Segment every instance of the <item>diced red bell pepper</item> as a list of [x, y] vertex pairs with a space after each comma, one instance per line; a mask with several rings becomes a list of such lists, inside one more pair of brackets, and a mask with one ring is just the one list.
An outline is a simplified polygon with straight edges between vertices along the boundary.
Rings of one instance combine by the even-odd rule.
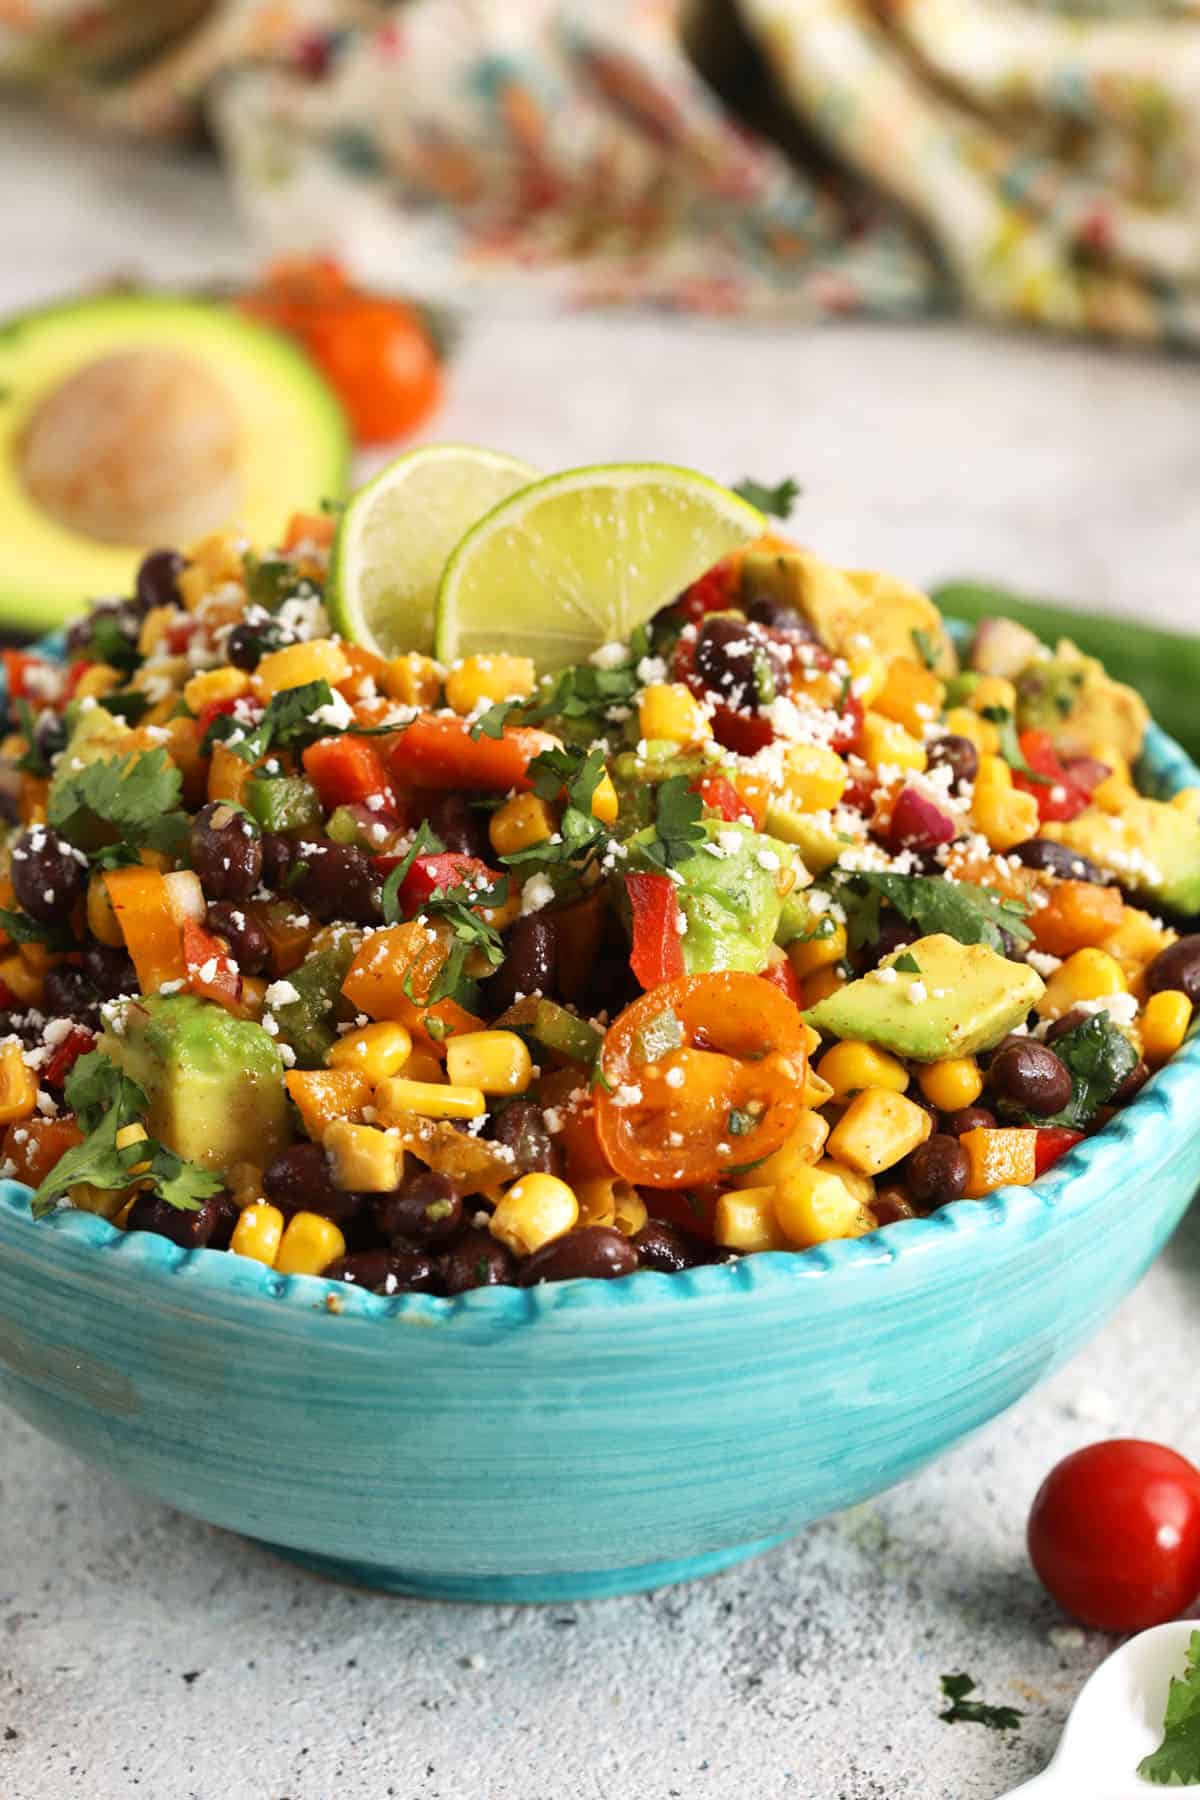
[[699, 793], [705, 807], [727, 822], [738, 822], [753, 826], [757, 823], [753, 810], [731, 781], [720, 775], [710, 775], [698, 779], [692, 785], [692, 791]]
[[196, 717], [196, 741], [203, 745], [204, 738], [213, 720], [219, 716], [231, 716], [239, 702], [235, 698], [206, 703]]
[[1019, 744], [1026, 762], [1036, 775], [1043, 777], [1043, 781], [1035, 781], [1019, 770], [1013, 772], [1013, 786], [1036, 797], [1041, 822], [1066, 822], [1078, 816], [1090, 803], [1091, 790], [1067, 770], [1058, 753], [1050, 734], [1043, 730], [1030, 730], [1020, 734]]
[[650, 989], [684, 974], [684, 962], [679, 927], [681, 916], [674, 885], [668, 875], [646, 872], [626, 874], [625, 883], [632, 913], [632, 943], [630, 964], [636, 977], [644, 989]]
[[676, 609], [690, 622], [699, 623], [708, 613], [729, 610], [738, 604], [738, 574], [736, 566], [728, 560], [723, 560], [690, 585], [679, 598]]
[[236, 964], [230, 957], [223, 941], [190, 919], [183, 925], [183, 947], [189, 988], [198, 996], [216, 1002], [235, 1014], [241, 1014], [242, 979]]
[[304, 751], [302, 760], [306, 774], [313, 783], [326, 810], [331, 811], [340, 805], [363, 804], [381, 795], [387, 810], [395, 809], [395, 793], [382, 758], [371, 742], [349, 735], [318, 739]]
[[776, 961], [769, 961], [760, 973], [762, 978], [778, 988], [790, 1000], [799, 1007], [803, 1007], [803, 997], [800, 982], [788, 957], [784, 954]]
[[72, 660], [67, 669], [64, 691], [64, 697], [68, 699], [74, 696], [75, 690], [86, 671], [93, 666], [93, 659], [83, 657]]
[[91, 1051], [95, 1043], [95, 1034], [86, 1028], [76, 1026], [58, 1044], [42, 1072], [44, 1082], [51, 1087], [61, 1085], [76, 1061], [83, 1055]]
[[526, 771], [531, 760], [543, 751], [557, 747], [558, 739], [533, 727], [505, 726], [499, 740], [484, 734], [472, 739], [467, 721], [450, 715], [422, 713], [400, 732], [388, 755], [392, 774], [401, 785], [419, 788], [501, 792], [530, 786]]
[[838, 753], [844, 755], [857, 749], [861, 743], [865, 717], [865, 710], [861, 699], [856, 695], [849, 693], [839, 708], [837, 725], [829, 740], [829, 747]]
[[164, 640], [167, 650], [173, 655], [183, 654], [188, 648], [197, 626], [197, 622], [193, 617], [185, 616], [168, 627]]
[[1043, 1174], [1068, 1151], [1085, 1137], [1083, 1132], [1064, 1127], [1042, 1127], [1036, 1131], [1035, 1152], [1035, 1169], [1037, 1176]]
[[400, 888], [400, 904], [406, 915], [417, 913], [430, 899], [435, 891], [446, 892], [463, 883], [484, 888], [494, 886], [502, 877], [477, 858], [454, 851], [420, 856], [415, 858]]

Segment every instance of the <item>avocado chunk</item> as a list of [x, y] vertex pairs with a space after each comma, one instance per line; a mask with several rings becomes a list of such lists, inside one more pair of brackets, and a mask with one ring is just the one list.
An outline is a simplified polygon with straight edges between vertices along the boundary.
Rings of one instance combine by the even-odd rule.
[[768, 805], [764, 823], [772, 837], [795, 847], [805, 868], [817, 876], [830, 868], [850, 845], [867, 841], [865, 826], [859, 838], [850, 838], [835, 828], [830, 812], [801, 813], [775, 801]]
[[[345, 491], [350, 447], [345, 416], [335, 393], [309, 358], [282, 336], [242, 317], [228, 306], [166, 295], [112, 293], [35, 311], [6, 322], [0, 334], [0, 390], [4, 430], [0, 438], [0, 518], [6, 550], [0, 577], [0, 619], [28, 631], [68, 621], [86, 595], [129, 593], [140, 555], [154, 543], [180, 541], [171, 525], [187, 516], [190, 536], [237, 521], [258, 544], [278, 543], [292, 511], [317, 509], [322, 497]], [[161, 440], [152, 449], [143, 438], [133, 450], [117, 426], [132, 397], [151, 377], [162, 385], [165, 403], [152, 409]], [[230, 467], [211, 483], [212, 517], [196, 522], [194, 498], [208, 483], [207, 455], [219, 438]], [[197, 442], [196, 397], [210, 395], [230, 428]], [[81, 500], [78, 509], [55, 503], [55, 496]], [[165, 522], [151, 532], [152, 517]]]
[[[785, 844], [743, 825], [707, 819], [701, 822], [706, 840], [676, 866], [681, 882], [675, 893], [687, 925], [681, 941], [685, 971], [689, 974], [727, 970], [757, 973], [765, 967], [778, 925], [785, 896], [781, 874], [794, 868], [794, 852]], [[626, 868], [662, 871], [643, 855], [644, 846], [655, 838], [652, 829], [629, 840]]]
[[146, 997], [126, 1003], [118, 1020], [102, 1034], [98, 1047], [144, 1089], [149, 1099], [146, 1130], [185, 1159], [207, 1169], [222, 1171], [238, 1160], [265, 1166], [288, 1144], [289, 1132], [282, 1059], [274, 1042], [262, 1027], [188, 993]]
[[1113, 874], [1127, 890], [1176, 913], [1191, 914], [1200, 911], [1200, 822], [1189, 812], [1163, 802], [1136, 795], [1115, 816], [1093, 806], [1069, 822], [1043, 825], [1041, 834], [1063, 843]]
[[843, 571], [802, 549], [750, 550], [746, 552], [741, 563], [740, 590], [743, 603], [768, 596], [796, 609], [808, 620], [824, 647], [846, 657], [874, 649], [886, 662], [902, 656], [930, 663], [939, 675], [952, 675], [958, 669], [957, 655], [936, 606], [922, 592], [892, 577], [872, 571]]
[[1019, 674], [1016, 683], [1018, 697], [1017, 720], [1019, 728], [1048, 730], [1061, 752], [1086, 755], [1097, 745], [1113, 745], [1131, 763], [1140, 755], [1150, 712], [1135, 690], [1111, 678], [1098, 659], [1084, 655], [1070, 639], [1061, 639], [1054, 656], [1033, 661]]
[[873, 1043], [911, 1061], [932, 1062], [989, 1049], [1023, 1021], [1044, 991], [1044, 983], [1032, 968], [1009, 961], [985, 945], [965, 945], [942, 933], [926, 936], [885, 958], [877, 969], [836, 991], [804, 1014], [806, 1021], [825, 1035]]

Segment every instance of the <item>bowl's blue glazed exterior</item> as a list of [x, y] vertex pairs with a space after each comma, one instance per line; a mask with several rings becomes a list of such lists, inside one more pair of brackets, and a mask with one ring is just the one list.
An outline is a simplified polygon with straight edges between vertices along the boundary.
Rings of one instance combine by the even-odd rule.
[[[184, 1253], [154, 1235], [125, 1236], [91, 1214], [64, 1211], [35, 1226], [22, 1186], [0, 1183], [0, 1397], [49, 1435], [179, 1509], [254, 1537], [329, 1573], [402, 1592], [476, 1599], [545, 1600], [616, 1592], [702, 1574], [788, 1536], [813, 1519], [883, 1490], [1015, 1401], [1086, 1338], [1155, 1257], [1186, 1207], [1200, 1174], [1200, 1042], [1193, 1040], [1112, 1125], [1063, 1159], [1043, 1182], [805, 1254], [769, 1254], [682, 1275], [478, 1291], [452, 1301], [416, 1296], [387, 1300], [213, 1252]], [[1200, 782], [1200, 774], [1172, 741], [1152, 731], [1144, 774], [1163, 793]]]

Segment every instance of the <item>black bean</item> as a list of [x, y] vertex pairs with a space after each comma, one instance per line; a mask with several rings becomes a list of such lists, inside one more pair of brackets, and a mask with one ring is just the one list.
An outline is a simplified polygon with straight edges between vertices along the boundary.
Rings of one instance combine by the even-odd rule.
[[[130, 666], [136, 661], [136, 644], [141, 629], [142, 611], [134, 600], [106, 602], [92, 608], [83, 618], [76, 621], [67, 632], [66, 647], [72, 658], [92, 654], [97, 625], [103, 620], [107, 626], [114, 626], [127, 643], [115, 647], [120, 653], [120, 662]], [[105, 661], [113, 660], [114, 649], [110, 646], [105, 653]]]
[[155, 1194], [142, 1192], [136, 1199], [129, 1215], [126, 1230], [131, 1231], [147, 1231], [163, 1236], [184, 1249], [209, 1248], [226, 1250], [239, 1216], [238, 1209], [229, 1194], [222, 1190], [206, 1198], [197, 1211], [186, 1211], [173, 1206]]
[[429, 1291], [435, 1287], [436, 1265], [430, 1257], [414, 1249], [376, 1249], [345, 1255], [334, 1260], [321, 1272], [325, 1279], [341, 1281], [384, 1295], [413, 1291]]
[[[905, 1221], [918, 1215], [911, 1199], [899, 1188], [893, 1186], [878, 1189], [870, 1203], [870, 1211], [879, 1227]], [[928, 1142], [923, 1148], [928, 1148]]]
[[425, 816], [429, 824], [444, 844], [446, 851], [471, 856], [487, 862], [492, 856], [486, 824], [487, 815], [471, 805], [465, 796], [457, 792], [450, 791], [430, 795], [427, 802]]
[[137, 604], [144, 613], [152, 608], [169, 606], [178, 607], [182, 605], [178, 584], [178, 577], [186, 566], [186, 559], [177, 551], [170, 549], [158, 549], [148, 553], [143, 559], [137, 571], [135, 590]]
[[944, 1131], [955, 1137], [959, 1137], [968, 1131], [976, 1129], [995, 1129], [997, 1125], [996, 1116], [989, 1108], [974, 1105], [955, 1110], [945, 1115], [942, 1122]]
[[418, 1169], [414, 1174], [407, 1175], [394, 1192], [375, 1197], [372, 1210], [375, 1226], [382, 1235], [393, 1240], [394, 1247], [403, 1248], [396, 1240], [404, 1240], [408, 1245], [437, 1246], [449, 1243], [463, 1228], [463, 1203], [460, 1188], [448, 1176], [430, 1169]]
[[1149, 1079], [1151, 1072], [1147, 1063], [1142, 1059], [1130, 1072], [1112, 1096], [1111, 1104], [1115, 1106], [1124, 1106], [1134, 1099]]
[[225, 647], [226, 659], [236, 667], [249, 671], [255, 669], [263, 657], [299, 641], [296, 633], [276, 619], [264, 614], [260, 620], [244, 619], [229, 632]]
[[99, 1004], [101, 995], [82, 969], [64, 963], [50, 968], [45, 975], [42, 1005], [42, 1010], [51, 1015], [70, 1018], [93, 1029], [97, 1029], [100, 1022]]
[[552, 918], [534, 912], [517, 920], [504, 939], [505, 961], [488, 986], [489, 1002], [498, 1014], [513, 1003], [518, 994], [552, 994], [556, 983], [558, 952], [557, 929]]
[[484, 1286], [495, 1285], [513, 1285], [517, 1278], [517, 1262], [508, 1249], [486, 1230], [472, 1229], [461, 1236], [455, 1245], [441, 1255], [438, 1266], [439, 1282], [444, 1294], [454, 1295]]
[[718, 615], [705, 622], [696, 644], [694, 668], [704, 685], [736, 708], [753, 708], [787, 686], [789, 662], [786, 652], [756, 623], [727, 615]]
[[1085, 1022], [1089, 1015], [1076, 1006], [1050, 1024], [1046, 1031], [1044, 1041], [1048, 1044], [1052, 1044]]
[[534, 1171], [561, 1174], [564, 1157], [561, 1147], [554, 1142], [546, 1126], [542, 1107], [531, 1100], [517, 1099], [490, 1116], [485, 1134], [493, 1141], [506, 1146], [513, 1152], [513, 1175], [522, 1175]]
[[15, 842], [12, 853], [11, 878], [15, 896], [19, 904], [30, 917], [48, 925], [64, 922], [86, 891], [87, 865], [67, 841], [47, 826], [35, 825], [22, 833]]
[[82, 946], [82, 970], [104, 1001], [124, 995], [133, 995], [139, 992], [137, 976], [131, 959], [125, 949], [104, 945], [93, 939], [87, 939]]
[[1036, 1040], [1019, 1038], [1001, 1046], [993, 1058], [988, 1071], [988, 1087], [1006, 1106], [1039, 1116], [1047, 1116], [1060, 1112], [1070, 1103], [1073, 1092], [1072, 1076], [1066, 1066], [1049, 1046]]
[[265, 886], [276, 892], [284, 890], [295, 854], [295, 845], [291, 839], [280, 833], [263, 833], [261, 840], [263, 860], [262, 879]]
[[1052, 874], [1065, 879], [1074, 879], [1103, 885], [1108, 877], [1097, 865], [1067, 846], [1052, 840], [1034, 838], [1016, 846], [1010, 853], [1027, 867]]
[[211, 901], [206, 908], [206, 925], [209, 930], [224, 940], [243, 974], [255, 975], [265, 968], [270, 956], [270, 944], [266, 934], [257, 919], [243, 908], [229, 901]]
[[193, 819], [190, 848], [192, 864], [204, 890], [206, 899], [240, 901], [247, 899], [258, 888], [263, 872], [263, 849], [258, 826], [241, 811], [223, 800], [206, 804]]
[[33, 744], [40, 756], [48, 763], [64, 749], [67, 739], [67, 730], [62, 716], [49, 709], [44, 709], [37, 720], [33, 734]]
[[762, 594], [750, 599], [745, 606], [747, 617], [752, 621], [801, 641], [818, 642], [816, 632], [806, 617], [796, 608], [768, 594]]
[[1146, 987], [1148, 994], [1169, 989], [1183, 991], [1194, 1004], [1200, 1001], [1200, 934], [1191, 934], [1180, 938], [1158, 954], [1150, 964], [1146, 972]]
[[262, 1187], [267, 1198], [288, 1215], [301, 1211], [314, 1212], [339, 1224], [357, 1214], [370, 1196], [339, 1188], [334, 1184], [328, 1160], [320, 1144], [297, 1143], [281, 1153], [265, 1170]]
[[711, 1257], [711, 1246], [669, 1221], [651, 1218], [630, 1241], [637, 1255], [639, 1268], [668, 1273], [677, 1273], [706, 1263]]
[[341, 919], [365, 925], [376, 924], [382, 919], [381, 897], [383, 880], [373, 859], [361, 849], [321, 840], [301, 839], [293, 848], [291, 865], [285, 878], [286, 891], [304, 907], [324, 922]]
[[907, 1186], [912, 1199], [918, 1206], [935, 1208], [960, 1198], [965, 1190], [969, 1175], [969, 1159], [957, 1136], [937, 1132], [907, 1158], [905, 1173]]
[[948, 734], [928, 745], [927, 754], [930, 768], [947, 767], [952, 770], [955, 785], [974, 781], [978, 772], [980, 754], [970, 739], [957, 734]]
[[630, 1240], [613, 1227], [584, 1225], [544, 1245], [521, 1264], [519, 1278], [522, 1286], [580, 1278], [614, 1279], [631, 1273], [638, 1267], [638, 1255]]
[[855, 967], [861, 972], [874, 968], [887, 956], [906, 945], [916, 942], [920, 934], [916, 926], [893, 913], [885, 913], [882, 917], [877, 938], [874, 942], [864, 945], [855, 955]]

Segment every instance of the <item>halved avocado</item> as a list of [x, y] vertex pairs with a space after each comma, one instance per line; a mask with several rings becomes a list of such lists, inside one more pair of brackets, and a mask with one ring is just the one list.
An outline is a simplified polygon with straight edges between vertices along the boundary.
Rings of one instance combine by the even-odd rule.
[[215, 303], [163, 295], [114, 293], [21, 315], [0, 327], [0, 530], [6, 550], [0, 566], [0, 622], [33, 631], [61, 624], [93, 596], [128, 593], [139, 556], [148, 548], [233, 525], [258, 545], [278, 542], [293, 511], [315, 511], [322, 499], [344, 493], [351, 455], [347, 422], [337, 396], [308, 358], [286, 338]]

